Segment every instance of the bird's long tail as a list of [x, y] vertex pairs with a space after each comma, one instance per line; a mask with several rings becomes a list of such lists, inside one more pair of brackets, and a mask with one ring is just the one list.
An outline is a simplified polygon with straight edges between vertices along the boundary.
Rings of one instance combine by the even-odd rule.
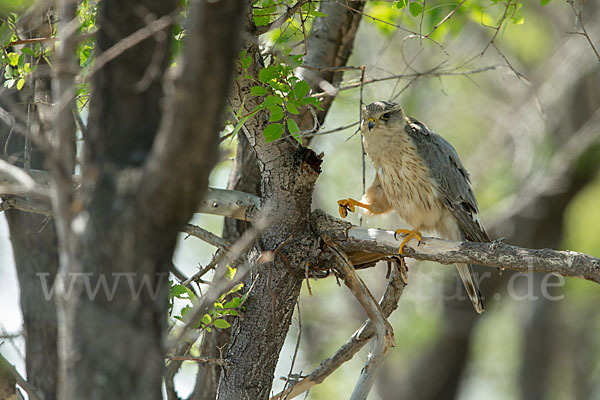
[[471, 301], [476, 311], [480, 314], [484, 312], [484, 306], [482, 300], [482, 296], [477, 283], [474, 279], [473, 274], [472, 266], [469, 264], [456, 264], [457, 269]]

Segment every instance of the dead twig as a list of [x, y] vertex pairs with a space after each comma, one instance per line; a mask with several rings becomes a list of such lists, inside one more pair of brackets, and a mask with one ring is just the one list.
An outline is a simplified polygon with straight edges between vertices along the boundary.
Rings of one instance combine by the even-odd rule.
[[188, 223], [183, 226], [181, 230], [182, 232], [187, 234], [198, 238], [212, 245], [221, 249], [226, 249], [231, 245], [227, 241], [209, 231], [198, 226], [194, 225]]
[[365, 364], [352, 394], [349, 400], [366, 400], [385, 356], [390, 347], [395, 346], [394, 339], [393, 330], [383, 313], [380, 307], [362, 280], [357, 276], [355, 271], [347, 256], [334, 243], [328, 243], [329, 246], [336, 255], [337, 264], [336, 267], [337, 272], [341, 275], [346, 285], [361, 305], [373, 323], [375, 331], [375, 342]]
[[[567, 0], [571, 7], [580, 25], [583, 32], [582, 33], [578, 32], [573, 32], [583, 35], [585, 37], [599, 61], [600, 61], [600, 54], [587, 31], [582, 19], [582, 13], [581, 8], [579, 11], [575, 8], [573, 0]], [[583, 0], [582, 3], [582, 8], [583, 6]], [[568, 33], [573, 33], [572, 31]]]
[[[285, 393], [288, 398], [293, 398], [309, 390], [316, 385], [321, 383], [330, 375], [342, 365], [353, 357], [375, 334], [375, 329], [371, 320], [367, 320], [360, 329], [355, 332], [346, 343], [339, 348], [336, 353], [327, 359], [322, 361], [319, 366], [308, 375], [299, 381]], [[403, 279], [406, 275], [406, 266], [403, 259], [396, 259], [397, 265], [391, 270], [391, 276], [383, 296], [379, 304], [386, 319], [397, 308], [398, 302], [402, 294], [406, 284]], [[276, 400], [284, 393], [282, 392], [273, 396], [269, 400]]]

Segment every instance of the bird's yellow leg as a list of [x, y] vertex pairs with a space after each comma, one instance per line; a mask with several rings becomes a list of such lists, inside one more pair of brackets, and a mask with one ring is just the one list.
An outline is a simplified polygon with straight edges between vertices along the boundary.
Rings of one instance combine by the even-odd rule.
[[395, 231], [394, 236], [397, 240], [397, 235], [401, 234], [405, 236], [400, 245], [399, 250], [399, 254], [403, 254], [403, 249], [405, 245], [409, 240], [414, 239], [412, 238], [417, 239], [419, 244], [421, 243], [422, 237], [421, 233], [417, 230], [399, 229]]
[[368, 210], [371, 208], [368, 204], [365, 204], [351, 198], [346, 199], [338, 200], [339, 211], [340, 217], [345, 218], [348, 214], [348, 212], [355, 212], [355, 208], [356, 206], [364, 208]]

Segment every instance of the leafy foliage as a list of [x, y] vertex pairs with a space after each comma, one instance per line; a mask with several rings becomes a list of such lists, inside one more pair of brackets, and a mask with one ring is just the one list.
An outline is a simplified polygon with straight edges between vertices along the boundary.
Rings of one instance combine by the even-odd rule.
[[[224, 329], [229, 328], [231, 324], [226, 317], [237, 317], [243, 308], [243, 304], [246, 295], [241, 296], [239, 293], [243, 287], [243, 283], [240, 283], [224, 294], [215, 302], [209, 312], [203, 315], [202, 320], [193, 328], [211, 332], [213, 327]], [[186, 321], [189, 313], [198, 302], [198, 298], [190, 288], [183, 285], [170, 282], [169, 299], [169, 313], [174, 319], [182, 322]], [[175, 299], [182, 300], [185, 305], [181, 309], [179, 313], [174, 314]], [[229, 267], [225, 279], [232, 280], [235, 275], [236, 269]]]
[[253, 81], [256, 85], [251, 88], [250, 96], [262, 98], [262, 102], [246, 115], [238, 115], [238, 123], [233, 132], [237, 132], [249, 117], [262, 110], [269, 110], [269, 123], [263, 133], [267, 142], [271, 142], [282, 137], [287, 130], [296, 140], [301, 141], [300, 130], [296, 122], [289, 115], [298, 115], [304, 107], [313, 106], [320, 109], [320, 102], [317, 98], [309, 96], [310, 88], [309, 84], [294, 75], [294, 69], [302, 65], [302, 55], [296, 55], [273, 57], [270, 65], [259, 70], [258, 77], [252, 76], [248, 69], [252, 63], [252, 59], [244, 49], [240, 54], [240, 64], [245, 73], [245, 78]]

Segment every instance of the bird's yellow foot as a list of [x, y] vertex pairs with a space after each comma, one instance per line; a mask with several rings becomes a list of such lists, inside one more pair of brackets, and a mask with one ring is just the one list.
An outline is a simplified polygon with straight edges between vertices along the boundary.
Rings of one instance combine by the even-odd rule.
[[397, 235], [401, 234], [405, 236], [400, 245], [399, 250], [399, 254], [403, 254], [403, 249], [406, 243], [413, 238], [418, 240], [418, 244], [420, 244], [422, 239], [421, 233], [419, 231], [415, 230], [401, 229], [397, 229], [394, 234], [394, 238], [398, 240]]
[[349, 199], [345, 199], [337, 201], [339, 208], [339, 213], [342, 218], [345, 218], [348, 214], [348, 212], [355, 212], [355, 208], [356, 206], [361, 207], [367, 209], [369, 209], [369, 205], [360, 202], [351, 198], [347, 198]]

